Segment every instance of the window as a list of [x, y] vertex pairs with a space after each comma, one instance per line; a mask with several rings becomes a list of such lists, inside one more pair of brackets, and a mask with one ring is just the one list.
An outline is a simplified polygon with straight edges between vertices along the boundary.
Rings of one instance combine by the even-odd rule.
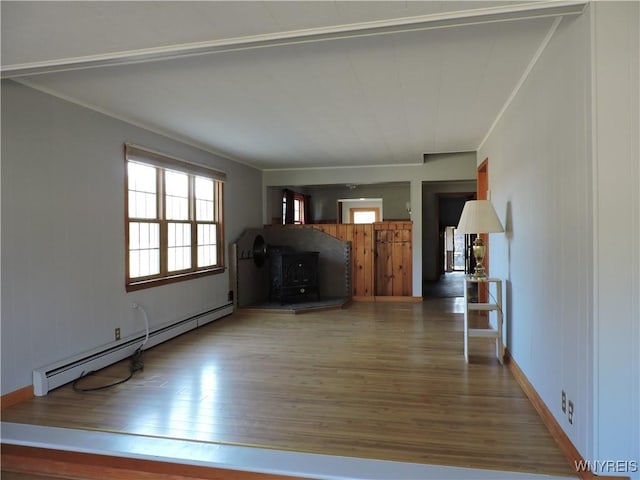
[[184, 280], [224, 270], [222, 206], [224, 173], [129, 145], [125, 146], [126, 174], [126, 287], [129, 291], [166, 283]]
[[305, 215], [307, 207], [304, 195], [290, 190], [283, 190], [282, 205], [282, 224], [305, 224], [308, 220]]
[[379, 208], [375, 207], [368, 207], [364, 208], [350, 208], [350, 219], [351, 223], [360, 224], [365, 224], [379, 222], [380, 212]]

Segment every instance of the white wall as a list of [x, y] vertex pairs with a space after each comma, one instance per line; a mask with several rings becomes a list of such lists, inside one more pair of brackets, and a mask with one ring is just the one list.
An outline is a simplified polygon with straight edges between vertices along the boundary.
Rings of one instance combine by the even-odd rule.
[[[638, 3], [604, 2], [590, 5], [581, 17], [563, 20], [517, 95], [478, 153], [478, 161], [489, 157], [489, 184], [494, 205], [506, 228], [505, 234], [491, 234], [491, 273], [507, 279], [508, 349], [581, 454], [588, 460], [640, 461], [640, 364], [638, 350], [640, 342], [638, 304], [640, 263], [638, 259], [639, 232], [638, 67]], [[576, 407], [572, 426], [561, 410], [561, 392], [563, 388]], [[626, 474], [638, 479], [639, 472], [617, 472], [609, 470], [598, 474]]]
[[264, 171], [263, 178], [264, 186], [303, 185], [366, 184], [417, 180], [425, 181], [468, 180], [476, 178], [476, 172], [475, 157], [473, 153], [461, 153], [459, 154], [446, 154], [430, 156], [427, 162], [414, 165], [327, 168], [323, 167], [304, 169], [268, 170]]
[[372, 198], [367, 198], [363, 200], [355, 199], [345, 199], [341, 201], [342, 207], [342, 223], [350, 223], [351, 209], [358, 208], [373, 208], [371, 209], [379, 208], [380, 218], [381, 221], [385, 220], [383, 204], [383, 199], [379, 198], [378, 199]]
[[129, 293], [125, 293], [124, 212], [124, 172], [123, 143], [130, 142], [217, 168], [226, 172], [229, 178], [225, 186], [225, 232], [227, 245], [247, 226], [260, 226], [262, 219], [261, 176], [260, 172], [9, 81], [2, 81], [2, 96], [2, 394], [30, 385], [32, 369], [114, 341], [114, 327], [121, 327], [123, 338], [144, 331], [144, 321], [130, 306], [134, 301], [146, 307], [152, 326], [178, 320], [226, 304], [229, 285], [227, 273]]
[[342, 184], [304, 186], [297, 186], [283, 185], [267, 187], [266, 198], [266, 219], [272, 224], [273, 218], [282, 218], [282, 188], [289, 188], [297, 192], [310, 195], [311, 199], [311, 210], [313, 221], [317, 223], [323, 223], [336, 222], [338, 217], [337, 200], [342, 199], [373, 198], [382, 198], [384, 210], [384, 219], [409, 219], [409, 214], [406, 209], [406, 205], [410, 200], [410, 182], [396, 183], [359, 184], [353, 190]]
[[[381, 208], [380, 212], [382, 220], [408, 220], [410, 216], [407, 210], [407, 205], [410, 201], [410, 186], [409, 182], [402, 182], [404, 183], [364, 185], [358, 185], [355, 189], [350, 189], [346, 187], [331, 187], [327, 190], [321, 189], [312, 189], [312, 202], [315, 198], [316, 205], [320, 203], [331, 217], [330, 218], [336, 219], [337, 215], [336, 206], [338, 200], [344, 200], [343, 205], [351, 201], [357, 202], [360, 198], [381, 200]], [[349, 213], [343, 210], [342, 217], [345, 223], [349, 221]], [[366, 204], [356, 205], [350, 205], [353, 207], [376, 206], [375, 202]], [[331, 212], [330, 206], [333, 206], [333, 212]]]
[[[599, 460], [634, 459], [640, 464], [640, 261], [639, 257], [640, 235], [640, 36], [640, 2], [598, 2], [593, 4], [592, 38], [593, 86], [593, 170], [595, 174], [593, 207], [594, 223], [594, 398], [594, 458]], [[640, 479], [640, 472], [636, 471], [631, 478]]]
[[[589, 83], [589, 27], [588, 15], [563, 20], [517, 95], [479, 152], [478, 162], [488, 158], [489, 184], [493, 203], [506, 230], [505, 234], [491, 234], [490, 272], [506, 280], [507, 316], [507, 345], [513, 357], [580, 452], [587, 458], [590, 450], [592, 360], [591, 333], [593, 325], [592, 306], [592, 247], [591, 166], [587, 128]], [[561, 390], [575, 403], [574, 423], [570, 425], [561, 410]]]

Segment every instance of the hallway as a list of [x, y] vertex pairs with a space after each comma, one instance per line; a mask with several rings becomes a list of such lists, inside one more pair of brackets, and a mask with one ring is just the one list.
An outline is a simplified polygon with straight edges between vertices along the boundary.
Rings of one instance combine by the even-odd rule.
[[448, 272], [444, 274], [435, 282], [424, 282], [423, 289], [423, 298], [441, 298], [464, 297], [464, 272], [455, 272]]

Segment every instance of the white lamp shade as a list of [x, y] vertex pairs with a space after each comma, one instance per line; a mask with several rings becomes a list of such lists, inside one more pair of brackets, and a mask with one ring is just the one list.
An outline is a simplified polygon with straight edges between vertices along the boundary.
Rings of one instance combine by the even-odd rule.
[[503, 227], [497, 215], [493, 206], [489, 200], [472, 200], [465, 203], [457, 228], [457, 233], [472, 234], [503, 232]]

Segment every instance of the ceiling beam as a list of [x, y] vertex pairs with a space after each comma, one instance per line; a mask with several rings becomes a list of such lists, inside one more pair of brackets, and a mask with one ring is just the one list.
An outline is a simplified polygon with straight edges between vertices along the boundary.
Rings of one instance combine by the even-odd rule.
[[273, 33], [167, 46], [125, 51], [103, 54], [3, 66], [1, 70], [1, 78], [15, 78], [56, 72], [158, 61], [191, 56], [204, 55], [226, 52], [341, 39], [440, 28], [444, 28], [516, 20], [581, 14], [588, 2], [584, 0], [564, 0], [560, 1], [545, 1], [488, 8], [400, 18]]

